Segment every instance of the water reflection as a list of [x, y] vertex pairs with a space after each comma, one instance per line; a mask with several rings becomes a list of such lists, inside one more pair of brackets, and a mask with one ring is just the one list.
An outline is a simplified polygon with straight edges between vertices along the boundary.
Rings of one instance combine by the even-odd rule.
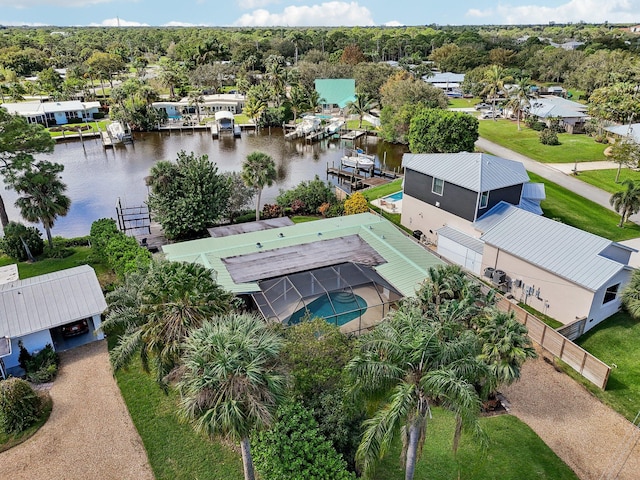
[[[45, 156], [54, 161], [64, 164], [63, 180], [67, 185], [72, 204], [69, 214], [58, 220], [52, 234], [68, 237], [88, 234], [92, 221], [104, 217], [115, 217], [116, 200], [120, 197], [125, 205], [132, 206], [142, 204], [148, 195], [144, 180], [150, 169], [159, 160], [175, 160], [179, 151], [194, 152], [198, 155], [207, 154], [210, 160], [217, 163], [220, 171], [240, 171], [243, 160], [252, 152], [258, 150], [270, 154], [276, 163], [278, 178], [274, 186], [265, 189], [262, 198], [263, 203], [273, 202], [280, 189], [288, 189], [317, 175], [326, 180], [326, 166], [338, 166], [342, 155], [351, 148], [358, 147], [369, 153], [376, 153], [381, 164], [385, 161], [388, 169], [400, 166], [403, 148], [378, 141], [375, 137], [362, 137], [356, 143], [335, 139], [307, 145], [304, 141], [285, 141], [281, 129], [264, 129], [257, 133], [246, 130], [238, 140], [226, 135], [214, 141], [207, 132], [162, 133], [158, 132], [136, 134], [134, 144], [105, 150], [98, 139], [58, 144], [53, 154]], [[17, 195], [11, 189], [2, 192], [10, 219], [17, 220], [21, 217], [14, 205]], [[329, 181], [336, 182], [330, 176]]]

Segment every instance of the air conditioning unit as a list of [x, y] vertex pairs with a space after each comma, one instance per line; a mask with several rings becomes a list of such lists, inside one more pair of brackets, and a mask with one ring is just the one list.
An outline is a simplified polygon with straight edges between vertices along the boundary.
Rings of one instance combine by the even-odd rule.
[[501, 270], [495, 270], [493, 273], [492, 277], [492, 281], [497, 284], [501, 284], [505, 282], [506, 278], [506, 272], [505, 272]]
[[491, 267], [486, 267], [484, 271], [484, 276], [487, 278], [492, 278], [494, 273], [495, 269]]
[[515, 288], [520, 288], [524, 285], [523, 284], [522, 280], [518, 279], [517, 279], [515, 280], [514, 280], [513, 284]]

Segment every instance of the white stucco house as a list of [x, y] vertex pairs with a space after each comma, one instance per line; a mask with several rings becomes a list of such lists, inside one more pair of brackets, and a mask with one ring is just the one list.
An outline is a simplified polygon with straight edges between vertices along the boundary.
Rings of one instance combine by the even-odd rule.
[[[30, 352], [41, 349], [50, 343], [57, 351], [104, 338], [104, 334], [99, 329], [101, 325], [101, 314], [108, 308], [94, 269], [87, 265], [76, 267], [21, 280], [12, 278], [0, 286], [0, 340], [0, 358], [7, 370], [18, 367], [19, 341], [22, 341], [26, 349]], [[60, 330], [61, 326], [86, 319], [90, 332], [77, 337], [64, 338]]]
[[26, 118], [29, 123], [39, 123], [46, 126], [50, 126], [61, 125], [69, 123], [71, 119], [79, 119], [83, 121], [92, 121], [95, 114], [99, 113], [100, 106], [100, 102], [83, 102], [76, 100], [71, 101], [51, 102], [29, 101], [30, 102], [9, 103], [4, 103], [0, 104], [0, 108], [5, 108], [9, 113], [19, 115]]

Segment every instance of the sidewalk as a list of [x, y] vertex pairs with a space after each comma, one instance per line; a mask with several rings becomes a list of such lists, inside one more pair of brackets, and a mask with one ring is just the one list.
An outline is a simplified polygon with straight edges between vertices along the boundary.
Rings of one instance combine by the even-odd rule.
[[[476, 147], [481, 150], [504, 158], [519, 161], [524, 164], [526, 169], [581, 196], [615, 212], [609, 201], [611, 194], [605, 191], [584, 182], [564, 172], [558, 168], [558, 164], [544, 164], [487, 140], [483, 138], [479, 138], [476, 142]], [[635, 223], [640, 223], [640, 214], [635, 214], [628, 219]], [[579, 164], [578, 172], [584, 167], [584, 163]], [[574, 163], [566, 164], [572, 171]], [[596, 163], [610, 163], [608, 162], [593, 162]], [[617, 167], [616, 163], [613, 168]]]

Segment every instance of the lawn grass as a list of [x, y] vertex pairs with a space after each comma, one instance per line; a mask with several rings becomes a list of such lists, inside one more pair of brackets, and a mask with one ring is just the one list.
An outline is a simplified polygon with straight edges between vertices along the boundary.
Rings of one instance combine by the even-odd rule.
[[374, 125], [369, 122], [365, 120], [362, 121], [362, 125], [360, 127], [360, 123], [359, 119], [354, 119], [352, 120], [347, 120], [346, 124], [346, 128], [349, 130], [367, 130], [365, 131], [375, 130], [376, 128]]
[[48, 393], [41, 394], [42, 404], [42, 408], [40, 417], [36, 423], [22, 432], [13, 434], [8, 434], [0, 431], [0, 452], [5, 451], [24, 442], [34, 435], [46, 422], [49, 418], [52, 410], [52, 401]]
[[576, 342], [584, 349], [612, 367], [606, 390], [601, 390], [582, 377], [570, 367], [563, 368], [567, 373], [582, 384], [598, 398], [632, 422], [640, 408], [640, 363], [638, 359], [638, 345], [640, 345], [640, 321], [634, 320], [625, 312], [619, 312], [592, 329], [579, 338]]
[[318, 220], [322, 218], [323, 217], [315, 216], [303, 216], [297, 215], [299, 216], [294, 216], [290, 217], [291, 219], [295, 224], [309, 222]]
[[[102, 131], [106, 131], [106, 126], [112, 121], [108, 120], [101, 120], [99, 121], [95, 121], [87, 122], [86, 124], [90, 126], [92, 130], [86, 130], [81, 133], [88, 134], [98, 132], [98, 126]], [[69, 124], [64, 126], [67, 130], [64, 135], [76, 135], [78, 131], [73, 128], [85, 125], [85, 123], [79, 123], [81, 124]], [[63, 137], [63, 132], [50, 131], [48, 128], [49, 133], [52, 138]]]
[[561, 328], [564, 324], [541, 312], [526, 304], [521, 302], [517, 305], [529, 313], [545, 323], [545, 324], [554, 329]]
[[622, 228], [617, 227], [619, 220], [619, 215], [556, 184], [548, 181], [528, 171], [531, 182], [540, 182], [545, 184], [546, 198], [541, 204], [545, 217], [557, 219], [564, 223], [614, 241], [626, 240], [640, 236], [640, 225], [629, 222]]
[[402, 178], [400, 178], [392, 181], [392, 182], [381, 185], [380, 186], [372, 187], [362, 191], [363, 194], [366, 200], [370, 202], [371, 201], [394, 193], [402, 190]]
[[640, 184], [640, 171], [633, 170], [628, 168], [623, 168], [620, 173], [619, 183], [615, 183], [617, 168], [612, 169], [585, 171], [579, 171], [577, 178], [583, 181], [599, 188], [613, 194], [624, 189], [624, 186], [620, 184], [625, 180], [629, 179], [639, 184]]
[[565, 133], [558, 134], [560, 145], [552, 146], [540, 144], [539, 133], [527, 127], [521, 121], [521, 131], [517, 131], [517, 122], [504, 119], [498, 121], [484, 120], [479, 120], [479, 133], [481, 137], [543, 163], [569, 163], [589, 161], [599, 161], [606, 160], [604, 152], [607, 145], [595, 142], [593, 138], [579, 134], [573, 135]]
[[[456, 456], [451, 449], [455, 420], [450, 412], [435, 408], [432, 420], [428, 421], [426, 439], [421, 460], [416, 465], [414, 480], [447, 480], [454, 479], [477, 480], [502, 479], [537, 480], [550, 479], [548, 480], [578, 479], [575, 473], [525, 424], [512, 415], [502, 415], [480, 419], [481, 426], [488, 438], [488, 447], [484, 453], [474, 438], [464, 433]], [[403, 470], [399, 462], [400, 442], [398, 441], [375, 471], [374, 480], [403, 479]]]
[[253, 124], [253, 123], [252, 119], [245, 114], [238, 114], [234, 115], [234, 122], [237, 124]]
[[62, 259], [56, 258], [48, 258], [40, 259], [33, 263], [27, 262], [17, 262], [13, 259], [5, 255], [0, 255], [0, 266], [3, 266], [18, 263], [19, 278], [24, 279], [86, 264], [91, 265], [95, 270], [99, 278], [109, 276], [109, 269], [104, 265], [94, 260], [91, 256], [92, 252], [90, 247], [85, 247], [80, 246], [69, 248], [75, 252], [72, 255]]
[[449, 108], [469, 108], [473, 107], [482, 100], [479, 98], [449, 98], [448, 100]]
[[133, 362], [130, 368], [116, 372], [116, 378], [130, 415], [143, 443], [156, 480], [230, 479], [243, 480], [241, 455], [217, 441], [211, 441], [196, 433], [191, 426], [180, 421], [177, 416], [178, 394], [172, 391], [166, 396], [150, 376], [142, 372], [139, 362]]

